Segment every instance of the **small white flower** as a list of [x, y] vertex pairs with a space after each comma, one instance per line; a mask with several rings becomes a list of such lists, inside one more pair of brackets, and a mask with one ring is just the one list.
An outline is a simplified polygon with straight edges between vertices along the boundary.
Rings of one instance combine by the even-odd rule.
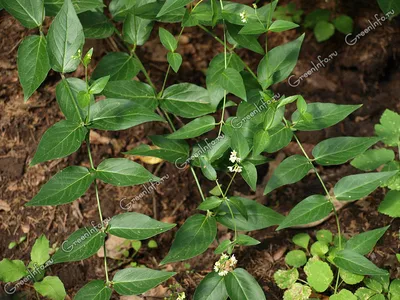
[[226, 276], [229, 272], [233, 271], [237, 263], [237, 261], [234, 255], [233, 255], [230, 257], [227, 255], [223, 253], [220, 258], [215, 264], [214, 267], [214, 271], [220, 276]]
[[228, 166], [228, 168], [230, 172], [234, 172], [234, 166]]
[[186, 297], [185, 292], [182, 292], [178, 294], [178, 298], [175, 300], [182, 300], [186, 299]]
[[241, 173], [242, 171], [242, 166], [238, 166], [237, 164], [236, 169], [236, 171], [234, 172]]
[[231, 152], [229, 160], [233, 163], [235, 163], [237, 159], [237, 152], [234, 150], [232, 151]]
[[247, 23], [248, 18], [247, 13], [246, 11], [242, 11], [240, 14], [241, 21], [244, 23]]

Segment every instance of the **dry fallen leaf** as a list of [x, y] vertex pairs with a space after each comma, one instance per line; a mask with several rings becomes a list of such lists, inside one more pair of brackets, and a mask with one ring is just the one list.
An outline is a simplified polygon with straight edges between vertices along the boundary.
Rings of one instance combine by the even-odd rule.
[[[147, 156], [140, 156], [138, 155], [133, 157], [136, 159], [138, 159], [147, 164], [149, 164], [153, 165], [161, 163], [163, 160], [159, 158], [155, 157]], [[157, 149], [161, 149], [159, 147], [152, 145], [154, 146], [149, 146], [151, 150]]]
[[7, 212], [10, 211], [10, 207], [9, 204], [2, 200], [0, 200], [0, 210], [3, 210]]
[[[127, 240], [113, 235], [109, 235], [109, 237], [106, 241], [106, 245], [107, 255], [108, 258], [117, 259], [117, 260], [122, 258], [123, 256], [123, 251], [129, 249], [130, 247], [130, 243], [125, 241], [127, 241]], [[96, 254], [100, 257], [104, 257], [104, 250], [102, 246]]]

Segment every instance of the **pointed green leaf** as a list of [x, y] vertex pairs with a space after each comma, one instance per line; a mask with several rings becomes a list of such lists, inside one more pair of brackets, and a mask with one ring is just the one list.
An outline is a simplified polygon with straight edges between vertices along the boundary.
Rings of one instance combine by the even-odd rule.
[[267, 194], [275, 189], [284, 185], [291, 184], [299, 181], [306, 176], [308, 172], [312, 169], [312, 164], [304, 156], [298, 155], [294, 155], [281, 162], [275, 170], [266, 187], [263, 194]]
[[[309, 245], [310, 238], [309, 234], [305, 233], [298, 233], [300, 234], [296, 234], [292, 239], [292, 242], [296, 245], [297, 245], [305, 249], [308, 249], [308, 245]], [[283, 224], [282, 222], [281, 226]]]
[[[102, 8], [106, 5], [104, 5], [102, 0], [72, 0], [72, 3], [75, 9], [75, 10], [78, 14], [82, 13], [86, 11], [98, 9]], [[57, 14], [61, 8], [63, 4], [64, 0], [44, 0], [45, 3], [46, 15], [53, 16]]]
[[152, 181], [158, 181], [159, 179], [142, 166], [128, 159], [120, 158], [110, 158], [102, 161], [97, 168], [95, 177], [107, 183], [117, 186], [128, 186], [137, 185]]
[[223, 70], [223, 71], [220, 75], [219, 82], [222, 87], [228, 92], [233, 94], [245, 101], [247, 101], [246, 94], [246, 90], [244, 84], [243, 78], [242, 77], [238, 71], [232, 68], [227, 68]]
[[[68, 79], [63, 79], [57, 84], [56, 91], [56, 97], [58, 104], [66, 119], [77, 124], [82, 122], [87, 112], [79, 107], [78, 102], [78, 94], [82, 91], [86, 91], [86, 84], [83, 80], [76, 78], [66, 78]], [[90, 101], [94, 102], [94, 98]]]
[[320, 195], [313, 195], [308, 197], [302, 201], [293, 208], [289, 214], [280, 225], [277, 230], [279, 230], [290, 227], [295, 226], [307, 224], [320, 220], [324, 218], [329, 215], [333, 208], [332, 204], [324, 196]]
[[370, 261], [362, 255], [358, 253], [351, 250], [346, 249], [341, 251], [337, 253], [335, 259], [334, 257], [334, 262], [338, 267], [342, 268], [347, 271], [355, 274], [364, 275], [386, 275], [388, 272], [377, 267]]
[[48, 298], [52, 300], [64, 300], [66, 296], [67, 295], [63, 284], [60, 279], [56, 276], [46, 276], [42, 281], [34, 283], [34, 287], [37, 292], [43, 296]]
[[245, 270], [241, 268], [236, 268], [233, 272], [229, 272], [225, 279], [225, 283], [226, 289], [231, 300], [251, 300], [255, 299], [260, 300], [266, 299], [264, 292], [258, 283], [252, 275], [251, 275]]
[[45, 185], [43, 185], [39, 192], [31, 201], [26, 204], [26, 206], [60, 205], [69, 203], [75, 200], [84, 194], [94, 180], [87, 168], [75, 166], [71, 166], [64, 169], [51, 178]]
[[270, 137], [269, 132], [269, 131], [262, 129], [255, 133], [253, 140], [254, 145], [253, 148], [253, 152], [254, 154], [258, 154], [262, 153], [267, 146], [268, 146]]
[[335, 29], [334, 25], [332, 23], [325, 21], [319, 21], [314, 28], [314, 35], [318, 42], [322, 42], [327, 40], [332, 36], [334, 35]]
[[94, 81], [91, 85], [89, 89], [89, 93], [94, 94], [100, 94], [103, 90], [107, 84], [110, 78], [109, 74], [108, 76], [102, 77]]
[[334, 193], [337, 200], [342, 200], [346, 201], [357, 200], [364, 197], [368, 195], [378, 187], [380, 186], [389, 179], [399, 172], [397, 171], [393, 171], [389, 172], [385, 172], [369, 173], [353, 175], [348, 176], [344, 177], [337, 182], [334, 188]]
[[45, 79], [51, 67], [50, 66], [47, 50], [47, 43], [44, 36], [33, 35], [26, 38], [20, 45], [18, 51], [18, 57], [17, 61], [19, 78], [24, 91], [24, 100], [26, 101], [42, 83]]
[[217, 230], [217, 226], [215, 218], [197, 214], [188, 218], [182, 226], [177, 232], [168, 255], [162, 260], [161, 264], [165, 264], [180, 261], [194, 257], [206, 251], [215, 238]]
[[252, 23], [247, 23], [239, 32], [239, 34], [244, 35], [258, 35], [266, 32], [267, 30], [265, 26], [262, 23], [258, 22], [250, 22]]
[[103, 130], [114, 130], [114, 131], [127, 129], [143, 123], [154, 121], [165, 121], [162, 117], [155, 113], [151, 110], [144, 106], [132, 101], [123, 99], [113, 99], [109, 98], [100, 101], [91, 106], [91, 114], [90, 112], [91, 120], [89, 127], [91, 128]]
[[49, 250], [50, 250], [49, 241], [46, 237], [42, 234], [35, 242], [31, 250], [30, 258], [31, 256], [31, 261], [39, 265], [42, 265], [50, 259]]
[[345, 249], [348, 249], [358, 253], [362, 255], [365, 255], [372, 251], [379, 239], [382, 237], [389, 227], [390, 226], [386, 226], [386, 227], [379, 228], [362, 233], [354, 236], [350, 239], [348, 240], [346, 244]]
[[248, 246], [261, 244], [259, 243], [261, 242], [249, 236], [243, 234], [239, 234], [236, 240], [236, 243], [239, 245], [243, 245]]
[[39, 27], [44, 19], [43, 12], [44, 12], [43, 7], [43, 0], [11, 0], [13, 1], [6, 0], [8, 1], [2, 1], [2, 7], [3, 7], [25, 27], [29, 29]]
[[266, 145], [264, 149], [265, 152], [269, 153], [273, 153], [278, 151], [287, 146], [290, 142], [292, 140], [293, 134], [292, 130], [282, 125], [278, 125], [278, 126], [272, 128], [268, 130], [269, 135], [269, 139], [266, 143]]
[[4, 258], [0, 261], [0, 280], [3, 282], [14, 282], [20, 279], [24, 276], [28, 274], [25, 266], [23, 261], [19, 260], [11, 260]]
[[68, 237], [68, 239], [62, 243], [60, 248], [55, 253], [52, 258], [54, 264], [58, 263], [67, 262], [79, 261], [90, 257], [96, 253], [103, 246], [106, 235], [105, 233], [99, 230], [98, 226], [94, 227], [85, 227], [78, 230]]
[[201, 170], [204, 176], [208, 179], [212, 181], [214, 181], [217, 179], [217, 175], [216, 171], [208, 159], [208, 158], [202, 155], [199, 159], [200, 165]]
[[239, 33], [242, 28], [241, 26], [235, 25], [230, 23], [226, 23], [227, 28], [229, 35], [234, 42], [245, 48], [262, 55], [265, 53], [263, 48], [258, 41], [257, 37], [258, 36], [241, 34]]
[[325, 140], [316, 145], [313, 150], [312, 153], [317, 163], [321, 165], [339, 165], [344, 163], [358, 155], [364, 152], [373, 145], [379, 141], [379, 138], [372, 137], [368, 138], [360, 137], [338, 137]]
[[241, 164], [243, 168], [241, 174], [243, 178], [253, 191], [256, 191], [257, 175], [257, 170], [255, 166], [255, 165], [248, 161], [245, 161], [241, 163]]
[[187, 124], [179, 129], [175, 132], [169, 135], [168, 134], [168, 139], [187, 139], [197, 137], [215, 128], [215, 121], [214, 117], [210, 116], [202, 116], [204, 117], [197, 118]]
[[275, 20], [271, 25], [268, 30], [274, 32], [280, 32], [292, 29], [299, 27], [299, 25], [295, 23], [289, 21], [281, 20]]
[[95, 280], [90, 282], [80, 289], [77, 293], [74, 298], [74, 300], [85, 300], [89, 299], [94, 300], [108, 300], [111, 298], [112, 290], [107, 286], [106, 285], [103, 280]]
[[378, 168], [382, 165], [390, 162], [394, 160], [395, 156], [394, 152], [391, 150], [382, 148], [384, 149], [376, 149], [368, 150], [364, 153], [357, 156], [351, 161], [351, 165], [356, 168], [363, 171], [371, 171]]
[[302, 43], [304, 39], [304, 34], [295, 40], [286, 44], [276, 47], [269, 51], [268, 50], [267, 56], [263, 58], [259, 64], [257, 71], [258, 79], [264, 89], [265, 89], [274, 84], [282, 81], [286, 79], [290, 74], [296, 65]]
[[113, 286], [116, 292], [121, 295], [136, 295], [141, 294], [153, 288], [176, 274], [175, 272], [171, 272], [159, 271], [146, 268], [128, 268], [121, 270], [117, 271], [113, 279]]
[[311, 103], [307, 105], [307, 112], [313, 117], [310, 119], [302, 119], [299, 111], [295, 111], [292, 116], [292, 122], [296, 124], [294, 124], [294, 128], [303, 131], [313, 131], [322, 129], [333, 126], [338, 123], [344, 119], [353, 112], [358, 109], [362, 105], [341, 105], [330, 103]]
[[131, 240], [144, 240], [169, 230], [176, 226], [176, 224], [171, 224], [160, 222], [149, 217], [145, 215], [133, 212], [129, 212], [114, 216], [109, 223], [108, 232], [109, 233], [116, 236]]
[[77, 55], [79, 50], [81, 50], [85, 39], [82, 26], [73, 7], [71, 0], [65, 0], [65, 1], [61, 9], [53, 21], [49, 29], [47, 37], [48, 49], [49, 57], [51, 66], [54, 71], [62, 73], [67, 73], [75, 71], [79, 64], [79, 59], [75, 59], [72, 57]]
[[125, 20], [123, 28], [123, 36], [125, 41], [133, 45], [143, 45], [147, 41], [150, 36], [151, 32], [153, 28], [153, 21], [146, 19], [140, 17], [133, 13], [129, 13]]
[[105, 76], [110, 75], [110, 81], [119, 80], [130, 80], [134, 78], [138, 74], [140, 70], [137, 60], [131, 56], [126, 53], [120, 52], [111, 52], [102, 58], [94, 70], [92, 75], [92, 79], [97, 79]]
[[178, 72], [182, 64], [182, 60], [183, 61], [182, 57], [179, 53], [175, 53], [169, 52], [167, 55], [167, 60], [171, 67], [174, 71], [175, 73], [179, 73]]
[[219, 276], [216, 272], [212, 272], [206, 275], [197, 287], [193, 297], [194, 300], [225, 300], [228, 298], [228, 294], [226, 290], [225, 285], [224, 276]]
[[159, 30], [159, 34], [160, 40], [164, 47], [171, 52], [173, 52], [177, 49], [178, 43], [178, 42], [172, 34], [164, 28], [160, 27]]
[[214, 196], [206, 198], [200, 205], [199, 205], [197, 209], [205, 211], [213, 209], [220, 206], [220, 205], [223, 201], [222, 199]]
[[84, 140], [87, 132], [87, 129], [80, 124], [76, 124], [71, 122], [67, 120], [63, 120], [55, 124], [46, 131], [43, 135], [40, 141], [36, 152], [30, 164], [32, 166], [39, 163], [50, 160], [64, 157], [69, 155], [73, 153], [79, 149], [83, 140]]
[[211, 104], [209, 95], [207, 90], [201, 87], [188, 83], [181, 83], [169, 87], [164, 91], [162, 99], [160, 99], [161, 107], [169, 112], [180, 116], [186, 118], [195, 118], [215, 111], [215, 108]]
[[192, 0], [167, 0], [157, 15], [157, 19], [158, 18], [165, 15], [182, 7], [192, 2]]
[[90, 39], [88, 38], [95, 39], [105, 39], [113, 35], [114, 31], [114, 26], [104, 14], [100, 12], [87, 11], [78, 15], [80, 21], [82, 25], [85, 37], [85, 38]]
[[246, 210], [247, 214], [247, 219], [238, 211], [236, 207], [231, 207], [235, 220], [232, 220], [228, 207], [223, 203], [220, 207], [220, 211], [224, 212], [224, 215], [217, 215], [217, 221], [223, 225], [233, 230], [234, 230], [236, 224], [237, 230], [250, 231], [262, 229], [275, 225], [280, 224], [284, 217], [278, 213], [271, 209], [255, 201], [244, 198], [238, 197], [230, 197], [230, 200], [235, 199], [242, 202]]

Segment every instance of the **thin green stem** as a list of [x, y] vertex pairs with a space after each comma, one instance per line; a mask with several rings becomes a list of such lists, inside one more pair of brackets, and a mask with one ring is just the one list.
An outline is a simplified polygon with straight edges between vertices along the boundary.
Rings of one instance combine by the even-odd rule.
[[227, 197], [226, 196], [227, 192], [229, 188], [229, 185], [227, 191], [225, 193], [223, 192], [217, 178], [215, 181], [223, 197], [224, 201], [226, 204], [230, 212], [231, 217], [234, 224], [234, 233], [235, 237], [234, 240], [236, 240], [237, 236], [237, 231], [235, 219], [233, 212], [229, 203], [229, 201]]
[[156, 88], [149, 75], [147, 71], [142, 63], [140, 59], [137, 55], [136, 52], [132, 52], [132, 54], [137, 60], [139, 64], [139, 66], [145, 77], [148, 82], [153, 88], [155, 91], [156, 89]]
[[162, 109], [163, 112], [165, 116], [166, 117], [169, 124], [173, 131], [176, 131], [176, 129], [172, 121], [169, 116], [168, 112], [166, 112], [166, 111]]
[[225, 194], [227, 194], [231, 185], [232, 184], [235, 177], [237, 173], [238, 172], [235, 172], [231, 179], [225, 192]]
[[162, 97], [166, 84], [168, 78], [169, 72], [170, 74], [171, 65], [168, 65], [168, 67], [163, 83], [162, 88], [159, 94], [160, 97]]
[[205, 198], [200, 185], [198, 178], [193, 168], [194, 167], [190, 167], [190, 169], [192, 173], [196, 183], [198, 189], [202, 199], [202, 201], [205, 201]]

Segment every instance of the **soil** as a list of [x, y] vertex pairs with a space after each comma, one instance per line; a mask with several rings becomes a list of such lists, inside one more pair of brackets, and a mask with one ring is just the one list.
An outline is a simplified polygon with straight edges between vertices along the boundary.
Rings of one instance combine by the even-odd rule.
[[[59, 75], [51, 71], [47, 79], [28, 102], [24, 103], [22, 90], [18, 80], [16, 60], [18, 46], [22, 39], [36, 32], [27, 30], [5, 12], [0, 11], [0, 69], [1, 73], [0, 108], [0, 179], [0, 258], [20, 259], [28, 263], [30, 250], [36, 238], [44, 233], [55, 249], [72, 233], [79, 228], [99, 222], [93, 188], [73, 204], [54, 207], [24, 207], [52, 175], [69, 165], [90, 166], [84, 147], [69, 157], [28, 167], [40, 139], [46, 129], [63, 118], [55, 100], [55, 88], [59, 80]], [[398, 18], [379, 26], [352, 46], [346, 45], [343, 34], [337, 33], [328, 41], [319, 44], [308, 29], [297, 67], [292, 72], [297, 78], [312, 68], [312, 64], [336, 51], [337, 55], [322, 68], [293, 89], [287, 82], [275, 85], [274, 90], [282, 95], [302, 94], [307, 101], [349, 104], [364, 104], [361, 108], [340, 124], [319, 132], [300, 132], [299, 136], [308, 151], [321, 140], [336, 136], [369, 136], [373, 134], [373, 128], [386, 108], [400, 112], [400, 20]], [[285, 268], [284, 252], [293, 248], [290, 237], [303, 230], [314, 236], [318, 229], [328, 229], [336, 233], [335, 221], [331, 218], [319, 226], [305, 230], [290, 229], [276, 232], [274, 227], [250, 233], [262, 243], [256, 246], [238, 249], [236, 253], [240, 267], [246, 268], [262, 286], [268, 299], [282, 299], [282, 292], [273, 281], [273, 273], [280, 268]], [[194, 213], [201, 199], [189, 170], [179, 170], [168, 162], [156, 165], [144, 164], [148, 169], [160, 177], [168, 174], [169, 180], [152, 194], [135, 203], [133, 210], [161, 220], [181, 224]], [[392, 278], [400, 277], [400, 266], [394, 255], [399, 252], [399, 221], [377, 213], [377, 208], [387, 191], [380, 189], [365, 199], [348, 205], [340, 211], [339, 217], [346, 236], [391, 224], [390, 228], [369, 257], [376, 264], [389, 270]], [[189, 28], [184, 31], [178, 51], [183, 55], [184, 62], [179, 74], [172, 73], [166, 85], [185, 81], [205, 86], [204, 73], [210, 60], [224, 49], [213, 38], [197, 28]], [[285, 214], [309, 194], [322, 192], [316, 177], [311, 174], [299, 183], [278, 189], [266, 197], [262, 193], [269, 172], [267, 164], [258, 169], [259, 185], [256, 193], [250, 191], [242, 179], [235, 180], [233, 189], [235, 193], [255, 200]], [[108, 157], [123, 157], [123, 152], [149, 141], [149, 135], [168, 133], [168, 126], [150, 123], [120, 132], [98, 132], [91, 137], [95, 164]], [[213, 264], [218, 258], [212, 251], [217, 245], [213, 244], [207, 252], [186, 262], [166, 266], [179, 273], [167, 283], [144, 296], [130, 299], [162, 299], [167, 293], [167, 285], [179, 283], [190, 300], [201, 278], [212, 270]], [[103, 260], [97, 256], [80, 262], [51, 266], [46, 274], [59, 276], [71, 298], [87, 281], [104, 277]], [[296, 5], [308, 13], [317, 8], [329, 8], [339, 14], [347, 14], [354, 19], [356, 33], [369, 26], [368, 20], [381, 13], [375, 1], [337, 1], [337, 6], [331, 1], [317, 0], [313, 1], [297, 0]], [[165, 55], [154, 29], [150, 41], [137, 51], [155, 84], [160, 88], [167, 68]], [[104, 219], [125, 212], [119, 205], [122, 198], [132, 198], [141, 192], [141, 186], [120, 188], [99, 184]], [[177, 228], [154, 238], [159, 246], [151, 250], [145, 243], [133, 261], [155, 269], [168, 251]], [[111, 51], [124, 51], [123, 46], [116, 38], [87, 42], [85, 48], [95, 47], [95, 54], [90, 72], [104, 54]], [[350, 165], [321, 168], [323, 178], [330, 189], [344, 175], [356, 173]], [[270, 48], [295, 39], [304, 28], [283, 33], [270, 35], [268, 43]], [[261, 57], [241, 48], [237, 53], [255, 70]], [[110, 276], [118, 269], [131, 263], [133, 259], [109, 260]], [[300, 151], [294, 143], [271, 157], [279, 159]], [[29, 285], [24, 285], [17, 297], [27, 299], [35, 298]], [[22, 235], [27, 237], [25, 241], [12, 250], [8, 249], [9, 242], [18, 240]], [[220, 226], [218, 238], [227, 238], [232, 234]], [[204, 192], [214, 186], [200, 175]], [[175, 34], [179, 34], [179, 26], [171, 25], [167, 28]], [[79, 69], [70, 76], [83, 77], [83, 70]], [[223, 177], [221, 182], [226, 184], [229, 178]]]

